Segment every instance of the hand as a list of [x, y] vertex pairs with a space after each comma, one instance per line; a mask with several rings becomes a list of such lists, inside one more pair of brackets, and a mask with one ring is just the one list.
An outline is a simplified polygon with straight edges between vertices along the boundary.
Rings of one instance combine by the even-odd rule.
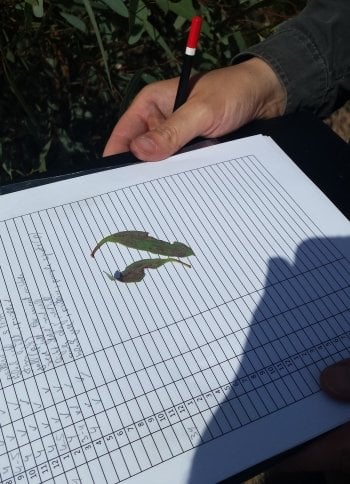
[[[318, 471], [341, 471], [350, 472], [350, 421], [318, 439], [290, 457], [284, 459], [272, 469], [272, 473], [281, 472]], [[320, 379], [320, 385], [322, 390], [326, 392], [329, 396], [338, 400], [350, 403], [350, 359], [346, 359], [325, 369], [322, 373]]]
[[263, 61], [257, 58], [253, 58], [240, 64], [212, 71], [197, 77], [194, 81], [187, 101], [176, 112], [172, 113], [178, 82], [178, 78], [158, 82], [148, 85], [138, 94], [128, 110], [121, 118], [115, 127], [105, 148], [104, 156], [129, 151], [142, 160], [153, 161], [164, 159], [177, 151], [193, 138], [200, 136], [212, 138], [226, 134], [238, 128], [251, 120], [258, 118], [270, 118], [283, 114], [286, 102], [286, 94], [273, 70]]

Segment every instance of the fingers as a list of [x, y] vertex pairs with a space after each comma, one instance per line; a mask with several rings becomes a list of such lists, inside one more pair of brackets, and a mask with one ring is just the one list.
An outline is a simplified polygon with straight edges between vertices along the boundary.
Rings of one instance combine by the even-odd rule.
[[159, 125], [164, 121], [165, 117], [159, 110], [156, 105], [150, 106], [147, 111], [147, 117], [145, 117], [139, 111], [140, 109], [137, 103], [133, 106], [120, 118], [120, 119], [113, 131], [108, 141], [104, 150], [103, 156], [125, 152], [130, 150], [131, 141], [141, 135], [145, 133], [150, 129]]
[[209, 111], [199, 103], [188, 101], [164, 121], [155, 128], [137, 137], [131, 142], [130, 147], [131, 151], [139, 158], [146, 161], [156, 161], [161, 160], [171, 155], [176, 152], [193, 138], [203, 133], [208, 122], [210, 115]]
[[105, 147], [103, 155], [104, 156], [130, 151], [130, 145], [132, 140], [145, 133], [155, 128], [162, 123], [171, 112], [177, 87], [178, 79], [170, 79], [170, 80], [158, 82], [145, 87], [137, 96], [129, 108], [116, 125]]
[[344, 401], [350, 402], [350, 359], [345, 359], [326, 368], [322, 373], [320, 379], [320, 385], [322, 389], [329, 395], [333, 398]]

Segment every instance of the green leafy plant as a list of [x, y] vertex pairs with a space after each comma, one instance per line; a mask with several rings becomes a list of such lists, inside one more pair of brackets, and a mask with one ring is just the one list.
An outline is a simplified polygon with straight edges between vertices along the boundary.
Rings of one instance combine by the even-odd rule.
[[194, 70], [202, 71], [229, 64], [238, 51], [264, 38], [282, 21], [294, 14], [305, 4], [305, 0], [215, 0], [201, 1], [193, 0], [61, 0], [57, 3], [39, 0], [3, 0], [0, 12], [0, 80], [1, 84], [0, 111], [2, 122], [0, 128], [0, 184], [47, 172], [51, 175], [96, 166], [109, 133], [119, 116], [123, 113], [138, 90], [149, 82], [178, 75], [190, 18], [195, 14], [200, 14], [204, 20], [199, 50]]

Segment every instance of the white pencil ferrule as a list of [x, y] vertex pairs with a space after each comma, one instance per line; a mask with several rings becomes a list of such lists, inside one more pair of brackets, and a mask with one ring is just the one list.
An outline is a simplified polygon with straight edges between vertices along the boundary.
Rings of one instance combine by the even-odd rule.
[[196, 51], [196, 48], [186, 47], [185, 54], [190, 56], [194, 56]]

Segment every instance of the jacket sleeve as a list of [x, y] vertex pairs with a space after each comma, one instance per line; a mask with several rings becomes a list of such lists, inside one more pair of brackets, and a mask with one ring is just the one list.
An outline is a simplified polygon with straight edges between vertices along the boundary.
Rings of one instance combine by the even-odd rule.
[[302, 110], [310, 110], [321, 117], [325, 117], [345, 102], [350, 96], [350, 0], [311, 0], [298, 16], [285, 22], [267, 39], [235, 57], [234, 64], [255, 56], [262, 59], [270, 65], [275, 72], [286, 89], [287, 96], [286, 113]]

